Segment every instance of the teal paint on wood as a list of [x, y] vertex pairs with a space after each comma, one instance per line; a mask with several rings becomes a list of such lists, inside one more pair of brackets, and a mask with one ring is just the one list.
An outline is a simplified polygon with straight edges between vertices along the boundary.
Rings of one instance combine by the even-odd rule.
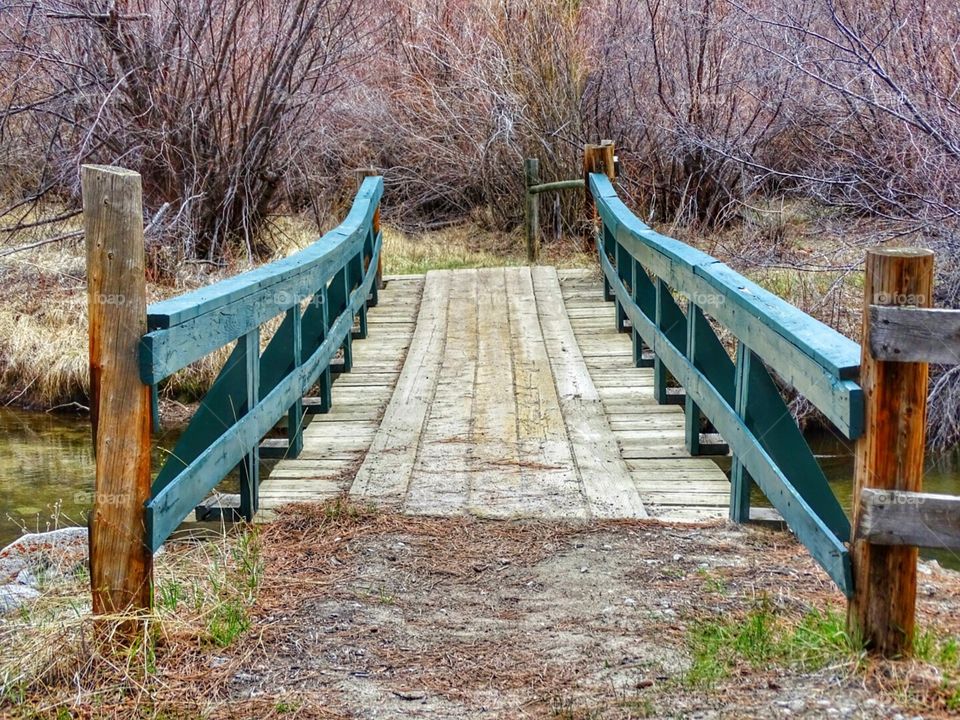
[[[631, 299], [645, 312], [644, 308], [652, 306], [655, 314], [655, 291], [647, 273], [637, 261], [627, 253], [629, 259], [631, 275]], [[652, 357], [647, 357], [646, 352], [648, 348], [642, 337], [636, 328], [632, 326], [631, 333], [634, 363], [635, 367], [653, 367], [654, 363]]]
[[[363, 245], [334, 272], [333, 286], [338, 288], [336, 312], [331, 320], [328, 278], [321, 278], [307, 296], [313, 298], [301, 316], [299, 302], [287, 307], [286, 316], [261, 356], [259, 349], [259, 327], [255, 324], [240, 336], [236, 346], [153, 484], [151, 500], [146, 504], [145, 515], [149, 546], [155, 551], [190, 511], [236, 466], [241, 465], [241, 499], [243, 515], [252, 518], [258, 506], [259, 458], [260, 439], [287, 413], [288, 417], [288, 451], [297, 452], [303, 420], [302, 398], [315, 383], [326, 377], [325, 401], [329, 409], [330, 362], [339, 349], [349, 343], [355, 315], [365, 306], [376, 278], [383, 236], [378, 234], [369, 255], [365, 257]], [[183, 307], [179, 308], [185, 324], [198, 317]], [[376, 189], [383, 181], [364, 183]], [[357, 216], [357, 202], [351, 214]]]
[[[288, 411], [287, 428], [287, 458], [297, 458], [303, 450], [303, 439], [302, 435], [304, 418], [302, 392], [300, 397], [293, 403]], [[300, 307], [296, 306], [287, 311], [291, 324], [291, 341], [290, 352], [292, 365], [291, 372], [301, 366], [303, 357], [302, 350], [302, 327]]]
[[[183, 519], [230, 470], [235, 467], [288, 410], [290, 406], [310, 388], [328, 365], [351, 328], [354, 314], [364, 300], [376, 270], [372, 268], [365, 283], [352, 294], [345, 309], [332, 325], [328, 337], [311, 357], [304, 360], [302, 365], [275, 385], [250, 412], [245, 413], [224, 432], [209, 444], [169, 483], [157, 492], [146, 506], [147, 539], [154, 552]], [[262, 376], [260, 386], [261, 392], [265, 386]]]
[[[329, 303], [327, 297], [327, 287], [323, 286], [314, 296], [313, 300], [303, 314], [301, 322], [302, 328], [302, 357], [310, 357], [320, 346], [327, 335], [329, 326]], [[328, 366], [322, 373], [316, 384], [316, 395], [320, 401], [320, 405], [310, 405], [308, 412], [328, 413], [332, 405], [332, 388], [333, 376]]]
[[151, 386], [151, 430], [154, 434], [161, 430], [161, 421], [159, 405], [159, 391], [158, 384], [154, 383]]
[[234, 424], [247, 411], [246, 372], [246, 357], [242, 346], [238, 345], [234, 349], [191, 418], [152, 484], [151, 492], [153, 497], [166, 488], [186, 467], [200, 456], [206, 448]]
[[[751, 501], [750, 497], [752, 481], [739, 456], [734, 454], [731, 470], [731, 483], [729, 516], [731, 521], [735, 523], [744, 523], [749, 521]], [[739, 417], [743, 418], [749, 401], [750, 384], [748, 380], [750, 373], [749, 367], [754, 353], [741, 341], [737, 346], [735, 411]]]
[[[632, 287], [632, 259], [623, 247], [614, 241], [614, 257], [616, 262], [615, 266], [617, 270], [620, 280], [626, 285]], [[616, 328], [618, 332], [625, 332], [627, 318], [623, 306], [618, 302], [616, 302]]]
[[612, 237], [646, 268], [677, 291], [701, 305], [706, 312], [757, 352], [779, 376], [798, 390], [821, 410], [847, 438], [856, 439], [863, 431], [863, 393], [853, 380], [859, 368], [859, 346], [855, 343], [728, 268], [711, 256], [653, 231], [633, 215], [619, 199], [605, 176], [593, 174], [590, 181], [597, 208], [604, 224], [603, 238]]
[[[630, 320], [643, 336], [651, 338], [652, 348], [659, 360], [684, 388], [686, 392], [713, 423], [744, 467], [807, 549], [848, 597], [852, 591], [850, 558], [844, 543], [810, 505], [797, 487], [789, 480], [758, 439], [755, 433], [738, 415], [735, 409], [713, 384], [686, 357], [685, 347], [686, 333], [684, 328], [683, 341], [672, 339], [647, 318], [634, 303], [605, 254], [599, 253], [600, 264], [613, 292], [624, 305]], [[663, 295], [658, 293], [661, 309], [668, 306]]]
[[[686, 342], [688, 359], [698, 370], [703, 371], [702, 364], [699, 360], [701, 353], [698, 341], [698, 330], [702, 335], [703, 325], [707, 322], [700, 307], [691, 302], [688, 306], [687, 315], [687, 335]], [[690, 456], [700, 455], [700, 439], [701, 413], [699, 408], [690, 396], [685, 396], [685, 444]]]
[[148, 309], [148, 328], [153, 329], [171, 327], [192, 318], [224, 307], [235, 302], [265, 293], [272, 293], [287, 289], [283, 284], [308, 270], [317, 262], [321, 262], [329, 251], [349, 239], [361, 239], [369, 228], [383, 192], [383, 177], [368, 177], [364, 181], [345, 220], [336, 228], [302, 251], [262, 267], [195, 291], [151, 305]]
[[[600, 251], [606, 253], [608, 258], [612, 257], [610, 250], [614, 241], [614, 237], [609, 233], [606, 226], [602, 224], [601, 231], [603, 238], [603, 243], [600, 247]], [[614, 300], [614, 296], [609, 283], [605, 276], [603, 279], [603, 296], [605, 301], [610, 302]]]
[[[230, 303], [197, 317], [191, 318], [171, 327], [151, 331], [142, 339], [141, 362], [141, 376], [145, 383], [156, 382], [200, 359], [267, 321], [285, 312], [297, 304], [311, 297], [316, 288], [352, 255], [361, 249], [361, 238], [355, 237], [331, 247], [331, 251], [307, 271], [288, 283], [275, 285], [268, 289]], [[331, 243], [329, 236], [319, 243]]]
[[[655, 317], [657, 331], [682, 352], [686, 353], [687, 332], [686, 327], [687, 322], [686, 317], [674, 299], [667, 284], [662, 279], [658, 277], [655, 285], [656, 289], [656, 306]], [[664, 405], [667, 401], [667, 369], [655, 349], [654, 374], [654, 395], [658, 402]]]
[[[244, 457], [240, 465], [240, 514], [248, 521], [252, 521], [259, 507], [259, 444], [256, 444]], [[238, 351], [241, 355], [245, 370], [246, 410], [255, 407], [259, 400], [259, 373], [260, 365], [259, 328], [255, 328], [238, 340]]]
[[[349, 293], [350, 273], [348, 265], [335, 274], [328, 287], [328, 298], [331, 316], [338, 316], [347, 305]], [[342, 346], [343, 358], [343, 372], [350, 372], [352, 365], [352, 332], [347, 335]]]
[[[803, 497], [807, 503], [837, 537], [844, 541], [850, 539], [850, 522], [829, 486], [826, 476], [821, 469], [775, 384], [760, 358], [751, 350], [741, 345], [745, 358], [743, 384], [743, 406], [740, 416], [745, 424], [758, 439], [759, 444]], [[743, 465], [748, 459], [742, 456], [738, 459]]]

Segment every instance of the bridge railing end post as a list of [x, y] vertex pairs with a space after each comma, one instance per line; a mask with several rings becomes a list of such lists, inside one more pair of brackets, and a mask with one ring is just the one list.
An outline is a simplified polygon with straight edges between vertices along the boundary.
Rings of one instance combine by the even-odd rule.
[[88, 289], [90, 401], [95, 459], [94, 501], [89, 523], [90, 573], [93, 612], [98, 615], [141, 611], [150, 608], [153, 557], [146, 540], [145, 503], [149, 500], [151, 480], [151, 387], [140, 382], [139, 347], [146, 330], [146, 284], [141, 175], [119, 167], [84, 165], [81, 170], [81, 189], [85, 234]]
[[863, 640], [871, 650], [888, 657], [910, 654], [915, 624], [917, 547], [876, 545], [859, 536], [862, 492], [868, 488], [921, 492], [924, 461], [928, 365], [924, 363], [900, 363], [880, 361], [873, 357], [870, 348], [870, 305], [908, 305], [931, 307], [934, 256], [930, 250], [878, 248], [867, 252], [866, 263], [860, 384], [864, 395], [865, 432], [856, 444], [851, 557], [853, 576], [853, 592], [848, 609], [848, 632]]

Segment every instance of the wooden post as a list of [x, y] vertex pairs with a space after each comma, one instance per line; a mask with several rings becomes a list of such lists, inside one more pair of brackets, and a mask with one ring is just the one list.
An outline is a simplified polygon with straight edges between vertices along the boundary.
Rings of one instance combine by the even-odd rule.
[[858, 537], [861, 492], [868, 488], [920, 492], [922, 485], [924, 454], [928, 367], [926, 363], [901, 363], [877, 361], [870, 351], [870, 305], [930, 307], [934, 257], [930, 250], [902, 249], [876, 249], [868, 252], [866, 260], [865, 300], [860, 381], [865, 397], [865, 433], [856, 445], [852, 563], [854, 578], [854, 594], [848, 609], [848, 630], [862, 637], [869, 647], [885, 656], [896, 656], [910, 652], [914, 631], [917, 549], [913, 547], [893, 547], [874, 545]]
[[[612, 141], [604, 140], [601, 145], [589, 144], [585, 146], [583, 162], [583, 172], [585, 199], [585, 209], [587, 217], [596, 225], [598, 221], [596, 207], [592, 195], [589, 182], [589, 175], [593, 173], [605, 173], [612, 183], [615, 179], [615, 148]], [[605, 298], [608, 299], [608, 287], [605, 280]], [[588, 243], [588, 251], [592, 246], [592, 236]]]
[[540, 246], [539, 235], [539, 194], [530, 192], [531, 187], [540, 184], [539, 165], [539, 160], [535, 158], [527, 158], [525, 164], [526, 204], [525, 227], [527, 254], [527, 259], [530, 264], [538, 263]]
[[141, 188], [141, 179], [138, 173], [115, 167], [82, 166], [81, 180], [87, 257], [91, 396], [91, 408], [96, 466], [94, 505], [90, 520], [90, 569], [93, 613], [104, 614], [149, 608], [153, 558], [145, 542], [144, 504], [149, 498], [151, 478], [151, 389], [139, 379], [139, 344], [146, 331], [146, 293]]
[[614, 164], [615, 148], [611, 141], [604, 141], [602, 145], [589, 144], [585, 145], [583, 164], [583, 174], [585, 186], [585, 196], [587, 216], [596, 219], [596, 211], [589, 184], [589, 175], [593, 173], [605, 173], [612, 183], [615, 179]]

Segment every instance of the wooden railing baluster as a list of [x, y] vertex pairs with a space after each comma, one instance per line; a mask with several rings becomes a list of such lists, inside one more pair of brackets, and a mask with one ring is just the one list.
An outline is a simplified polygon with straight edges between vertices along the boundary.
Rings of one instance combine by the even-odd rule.
[[[734, 454], [731, 467], [731, 483], [729, 516], [731, 521], [738, 524], [748, 522], [750, 515], [752, 481], [739, 455]], [[745, 419], [750, 399], [750, 364], [753, 360], [752, 353], [744, 342], [740, 341], [737, 345], [736, 354], [735, 387], [735, 412], [741, 419]]]
[[[700, 410], [691, 395], [686, 395], [685, 400], [685, 443], [690, 456], [700, 455]], [[706, 319], [699, 307], [692, 300], [688, 302], [687, 315], [687, 357], [692, 365], [699, 368], [697, 335], [702, 323], [706, 323]]]
[[[287, 415], [287, 434], [288, 444], [285, 457], [289, 459], [297, 458], [302, 451], [303, 443], [302, 432], [304, 419], [303, 402], [301, 395], [289, 409]], [[287, 310], [287, 315], [291, 323], [290, 354], [292, 364], [291, 372], [298, 370], [302, 364], [302, 320], [301, 309], [299, 303]]]
[[[243, 414], [249, 413], [259, 403], [260, 373], [260, 328], [255, 327], [238, 339], [239, 362], [243, 365], [243, 377], [245, 384], [246, 405]], [[252, 521], [259, 507], [259, 475], [260, 455], [259, 442], [244, 457], [240, 467], [240, 515], [248, 521]]]

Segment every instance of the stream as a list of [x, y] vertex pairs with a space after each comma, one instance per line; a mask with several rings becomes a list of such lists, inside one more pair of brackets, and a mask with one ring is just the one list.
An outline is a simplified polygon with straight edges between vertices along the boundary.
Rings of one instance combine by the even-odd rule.
[[[67, 526], [84, 524], [92, 502], [93, 457], [89, 420], [86, 416], [56, 414], [0, 408], [0, 548], [25, 532], [35, 532]], [[835, 494], [848, 513], [851, 505], [853, 462], [852, 452], [844, 443], [829, 434], [820, 432], [807, 437], [828, 478]], [[960, 447], [953, 452], [938, 458], [928, 459], [924, 483], [924, 492], [960, 495]], [[155, 472], [165, 453], [172, 449], [181, 429], [166, 429], [154, 438], [153, 458]], [[960, 554], [947, 551], [922, 551], [924, 557], [935, 558], [945, 566], [960, 569]], [[754, 502], [759, 505], [766, 504], [762, 495], [757, 490]], [[719, 458], [721, 466], [729, 467], [729, 459]]]

